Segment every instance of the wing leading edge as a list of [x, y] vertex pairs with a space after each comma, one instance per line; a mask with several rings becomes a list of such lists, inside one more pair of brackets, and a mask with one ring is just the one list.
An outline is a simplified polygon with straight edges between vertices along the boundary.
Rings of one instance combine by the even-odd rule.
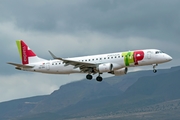
[[56, 57], [50, 50], [49, 52], [54, 59], [57, 59], [63, 61], [64, 64], [65, 62], [65, 66], [72, 65], [74, 66], [74, 70], [76, 68], [80, 68], [81, 72], [83, 72], [87, 73], [88, 72], [93, 73], [97, 73], [97, 71], [95, 71], [95, 70], [99, 64], [95, 64], [86, 62], [82, 62], [78, 61], [70, 60], [58, 57]]

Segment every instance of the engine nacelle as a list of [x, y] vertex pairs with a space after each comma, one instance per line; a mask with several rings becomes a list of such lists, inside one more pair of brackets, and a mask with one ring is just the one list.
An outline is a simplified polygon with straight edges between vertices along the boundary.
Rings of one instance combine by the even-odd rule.
[[113, 64], [109, 63], [103, 63], [105, 64], [100, 64], [97, 69], [99, 69], [97, 70], [101, 73], [105, 72], [109, 72], [113, 71]]
[[128, 70], [128, 68], [121, 68], [123, 69], [114, 70], [113, 73], [115, 76], [127, 74]]

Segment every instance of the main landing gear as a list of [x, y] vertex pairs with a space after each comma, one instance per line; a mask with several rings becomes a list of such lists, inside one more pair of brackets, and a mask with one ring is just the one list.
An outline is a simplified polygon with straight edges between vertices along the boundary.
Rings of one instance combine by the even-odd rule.
[[156, 73], [158, 71], [154, 68], [157, 66], [158, 66], [158, 64], [154, 64], [156, 65], [153, 65], [153, 72]]
[[91, 80], [93, 78], [92, 75], [88, 74], [87, 76], [86, 74], [86, 79]]
[[99, 82], [100, 82], [104, 79], [100, 76], [101, 75], [97, 76], [96, 80]]
[[[96, 79], [99, 83], [100, 82], [104, 79], [99, 75], [101, 74], [99, 74]], [[88, 74], [87, 76], [86, 74], [86, 79], [91, 80], [93, 78], [92, 75]]]

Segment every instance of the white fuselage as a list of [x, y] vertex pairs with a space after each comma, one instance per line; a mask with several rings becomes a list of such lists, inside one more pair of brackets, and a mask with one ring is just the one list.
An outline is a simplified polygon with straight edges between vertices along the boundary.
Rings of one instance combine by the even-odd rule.
[[[69, 58], [65, 59], [68, 60], [77, 61], [81, 62], [97, 64], [109, 63], [113, 64], [113, 70], [116, 70], [121, 69], [127, 67], [131, 67], [149, 65], [158, 64], [170, 61], [172, 58], [168, 55], [167, 54], [160, 51], [161, 50], [153, 49], [148, 49], [144, 50], [139, 50], [142, 51], [143, 51], [143, 59], [141, 53], [137, 53], [136, 56], [138, 58], [132, 58], [134, 57], [131, 53], [135, 52], [133, 51], [121, 52], [105, 54], [96, 55], [79, 57]], [[71, 65], [69, 65], [60, 60], [56, 60], [56, 59], [54, 60], [46, 60], [39, 62], [28, 64], [34, 66], [34, 68], [22, 68], [22, 70], [29, 71], [39, 72], [43, 73], [56, 74], [66, 74], [77, 73], [81, 73], [81, 71], [79, 67]]]

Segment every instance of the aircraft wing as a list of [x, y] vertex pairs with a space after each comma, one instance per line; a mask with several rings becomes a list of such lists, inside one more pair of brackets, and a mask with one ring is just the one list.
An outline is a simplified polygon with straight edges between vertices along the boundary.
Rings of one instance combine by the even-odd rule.
[[86, 73], [87, 72], [92, 70], [92, 68], [96, 68], [99, 64], [95, 64], [86, 62], [83, 62], [71, 60], [65, 59], [58, 57], [56, 57], [50, 50], [49, 52], [54, 59], [57, 59], [63, 61], [64, 64], [65, 62], [65, 66], [72, 65], [74, 66], [74, 69], [79, 67], [81, 71]]
[[9, 64], [17, 67], [28, 68], [33, 68], [35, 66], [25, 65], [14, 63], [9, 62], [6, 64]]

